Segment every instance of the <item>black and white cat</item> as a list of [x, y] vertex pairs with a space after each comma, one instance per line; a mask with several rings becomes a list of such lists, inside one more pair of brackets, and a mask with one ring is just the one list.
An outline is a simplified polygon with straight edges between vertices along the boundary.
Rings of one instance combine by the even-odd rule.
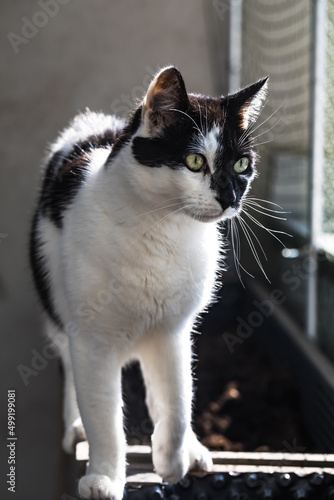
[[177, 482], [190, 468], [211, 469], [209, 452], [198, 441], [191, 428], [192, 384], [191, 369], [191, 334], [196, 317], [212, 301], [220, 246], [217, 222], [238, 214], [255, 173], [255, 156], [249, 130], [258, 115], [266, 92], [267, 77], [228, 97], [213, 98], [187, 93], [182, 77], [175, 67], [166, 67], [154, 78], [142, 103], [127, 123], [115, 117], [90, 112], [77, 116], [52, 146], [46, 163], [44, 181], [32, 227], [30, 249], [31, 263], [36, 286], [46, 313], [46, 328], [49, 336], [59, 348], [65, 372], [64, 426], [63, 448], [71, 453], [78, 438], [88, 437], [90, 452], [87, 474], [79, 481], [79, 494], [86, 499], [121, 499], [125, 481], [125, 458], [126, 446], [123, 428], [121, 382], [121, 367], [135, 358], [140, 361], [146, 386], [146, 399], [154, 425], [152, 448], [155, 469], [166, 481]]

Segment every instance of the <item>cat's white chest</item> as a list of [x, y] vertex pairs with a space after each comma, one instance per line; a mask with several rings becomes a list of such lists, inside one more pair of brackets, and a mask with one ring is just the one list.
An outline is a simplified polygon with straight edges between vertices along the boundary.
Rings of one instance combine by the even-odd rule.
[[119, 262], [118, 272], [122, 274], [123, 284], [124, 304], [131, 305], [129, 313], [147, 317], [153, 322], [158, 322], [168, 319], [171, 315], [180, 316], [191, 314], [200, 309], [210, 300], [210, 294], [214, 280], [218, 248], [217, 236], [215, 227], [206, 227], [202, 224], [194, 230], [184, 227], [183, 232], [181, 227], [170, 223], [166, 229], [163, 224], [161, 228], [142, 235], [139, 230], [140, 237], [133, 234], [124, 248], [122, 258]]

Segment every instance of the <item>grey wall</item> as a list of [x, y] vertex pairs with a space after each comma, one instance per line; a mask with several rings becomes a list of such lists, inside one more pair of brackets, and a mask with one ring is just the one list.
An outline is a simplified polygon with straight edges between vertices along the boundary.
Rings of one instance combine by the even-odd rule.
[[[224, 87], [225, 77], [224, 73], [225, 47], [212, 47], [212, 33], [219, 31], [221, 40], [225, 35], [225, 8], [218, 15], [213, 3], [199, 0], [140, 1], [130, 0], [44, 0], [37, 1], [15, 0], [2, 0], [0, 7], [1, 39], [0, 58], [2, 65], [0, 88], [1, 113], [0, 118], [1, 136], [0, 197], [0, 301], [2, 346], [0, 353], [2, 373], [0, 384], [1, 409], [6, 407], [6, 389], [15, 388], [17, 392], [17, 433], [19, 440], [17, 451], [18, 464], [16, 500], [61, 498], [61, 485], [59, 467], [60, 436], [56, 418], [59, 414], [60, 387], [56, 360], [36, 362], [36, 352], [45, 356], [39, 309], [32, 285], [27, 262], [27, 240], [31, 215], [37, 192], [40, 164], [46, 144], [54, 139], [59, 129], [64, 127], [73, 115], [87, 106], [95, 110], [127, 112], [129, 98], [141, 96], [152, 72], [163, 65], [174, 64], [182, 71], [189, 91], [213, 94]], [[20, 364], [34, 370], [34, 375], [28, 377], [26, 386], [17, 369]], [[1, 460], [0, 474], [2, 482], [9, 466]], [[1, 411], [1, 428], [5, 427], [5, 411]], [[40, 5], [49, 5], [48, 15]], [[2, 447], [1, 453], [6, 455], [6, 450]]]

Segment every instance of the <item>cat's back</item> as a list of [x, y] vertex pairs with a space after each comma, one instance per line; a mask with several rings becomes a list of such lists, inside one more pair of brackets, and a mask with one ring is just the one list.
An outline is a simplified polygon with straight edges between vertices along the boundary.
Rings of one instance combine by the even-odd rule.
[[102, 167], [124, 125], [123, 121], [115, 116], [87, 111], [84, 113], [76, 116], [67, 128], [61, 133], [56, 141], [51, 145], [44, 167], [44, 178], [38, 208], [40, 215], [49, 218], [57, 228], [62, 227], [65, 211], [70, 206], [79, 190], [87, 181], [90, 173]]
[[124, 127], [125, 121], [114, 115], [108, 115], [101, 112], [93, 112], [86, 108], [86, 111], [75, 116], [69, 124], [59, 135], [57, 139], [51, 146], [51, 153], [59, 150], [63, 150], [69, 152], [76, 144], [80, 144], [88, 140], [95, 146], [109, 144], [113, 144], [118, 133]]

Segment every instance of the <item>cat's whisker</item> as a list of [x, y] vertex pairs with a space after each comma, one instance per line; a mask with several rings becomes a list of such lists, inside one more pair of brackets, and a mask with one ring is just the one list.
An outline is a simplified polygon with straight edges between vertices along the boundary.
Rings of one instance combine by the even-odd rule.
[[[266, 130], [253, 137], [252, 134], [262, 126], [279, 111], [283, 104], [281, 104], [278, 108], [273, 111], [264, 121], [260, 123], [255, 126], [252, 124], [245, 130], [241, 136], [238, 141], [238, 147], [242, 147], [247, 140], [252, 141], [263, 135], [271, 130], [278, 125], [278, 124], [281, 120], [280, 118], [273, 126]], [[271, 142], [271, 140], [267, 141], [256, 144], [252, 143], [252, 146], [255, 147]]]
[[243, 140], [238, 143], [239, 147], [244, 147], [247, 143], [248, 140], [252, 147], [257, 147], [261, 145], [269, 143], [273, 141], [273, 138], [270, 139], [259, 143], [254, 143], [254, 140], [258, 138], [267, 133], [273, 129], [279, 124], [281, 120], [278, 120], [273, 126], [254, 137], [250, 136], [244, 137]]
[[250, 123], [248, 127], [244, 130], [239, 139], [238, 142], [239, 146], [241, 144], [243, 139], [247, 138], [251, 135], [254, 124], [252, 123]]
[[279, 119], [278, 121], [273, 124], [270, 128], [263, 131], [257, 135], [253, 137], [252, 135], [252, 141], [256, 141], [254, 140], [269, 132], [273, 129], [279, 124], [281, 120]]
[[273, 139], [269, 139], [269, 140], [254, 144], [253, 145], [254, 149], [256, 147], [258, 147], [262, 145], [267, 144], [273, 141], [275, 139], [271, 138]]
[[[248, 225], [246, 225], [243, 219], [239, 217], [238, 216], [237, 219], [249, 245], [256, 262], [261, 271], [269, 283], [270, 283], [270, 281], [264, 269], [260, 258], [257, 251], [254, 243], [249, 232], [250, 229]], [[253, 231], [252, 234], [254, 235]]]
[[[246, 198], [247, 199], [243, 200], [243, 205], [244, 205], [250, 208], [255, 207], [259, 208], [259, 209], [273, 213], [282, 214], [286, 214], [291, 213], [291, 212], [280, 210], [274, 210], [263, 206], [256, 202], [250, 201]], [[267, 215], [266, 213], [265, 215]]]
[[238, 243], [238, 248], [239, 262], [239, 266], [246, 274], [252, 278], [254, 278], [254, 276], [242, 265], [240, 261], [241, 257], [241, 240], [237, 223], [234, 221], [236, 232]]
[[241, 243], [239, 231], [238, 227], [235, 221], [233, 220], [235, 228], [236, 239], [237, 247], [237, 254], [239, 262], [240, 262], [241, 254]]
[[248, 135], [244, 137], [243, 138], [243, 139], [238, 141], [238, 147], [241, 148], [245, 147], [249, 145], [252, 145], [252, 140], [250, 136]]
[[261, 223], [254, 217], [245, 210], [243, 210], [243, 213], [253, 222], [260, 227], [268, 232], [273, 237], [285, 248], [285, 244], [275, 235], [277, 234], [281, 234], [285, 236], [292, 237], [292, 235], [283, 231], [271, 229], [268, 228]]
[[234, 219], [229, 219], [228, 222], [230, 223], [229, 226], [231, 231], [232, 247], [233, 253], [236, 253], [237, 257], [239, 255], [238, 250], [238, 242], [236, 237], [235, 228], [235, 223]]
[[245, 139], [249, 139], [249, 133], [250, 127], [251, 126], [247, 127], [241, 135], [238, 140], [238, 145], [240, 148], [243, 144], [245, 140]]
[[274, 202], [263, 199], [262, 199], [255, 197], [251, 197], [247, 196], [246, 200], [249, 201], [260, 202], [275, 206], [282, 210], [283, 210], [283, 207]]
[[200, 134], [203, 138], [204, 140], [205, 138], [205, 136], [204, 135], [193, 118], [187, 113], [182, 111], [175, 108], [171, 108], [170, 111], [173, 111], [178, 112], [184, 115], [190, 119], [194, 124], [195, 126], [195, 128]]
[[239, 213], [238, 218], [239, 222], [242, 221], [248, 229], [249, 232], [253, 235], [261, 250], [266, 261], [268, 261], [268, 259], [263, 247], [259, 239], [255, 233], [249, 225], [241, 215]]
[[237, 246], [237, 242], [235, 240], [235, 221], [232, 219], [230, 219], [231, 235], [231, 239], [233, 256], [236, 272], [240, 282], [245, 289], [244, 284], [241, 277], [240, 268], [240, 262], [238, 256], [238, 248], [234, 247]]
[[[238, 227], [235, 219], [230, 219], [231, 223], [231, 227], [233, 231], [232, 236], [232, 240], [231, 238], [235, 265], [236, 270], [239, 280], [243, 287], [244, 288], [246, 287], [245, 286], [242, 280], [240, 270], [241, 268], [249, 277], [254, 278], [254, 276], [248, 271], [246, 269], [241, 263], [240, 261], [241, 257], [241, 244], [239, 232], [239, 228]], [[234, 247], [234, 237], [235, 239], [235, 250]]]
[[[231, 224], [228, 222], [231, 222], [231, 219], [228, 219], [227, 222], [227, 226], [226, 239], [229, 239], [231, 235]], [[224, 221], [220, 221], [218, 224], [220, 230], [224, 230], [223, 229], [225, 226]]]
[[[260, 210], [254, 206], [245, 202], [244, 201], [244, 205], [250, 209], [254, 210], [255, 211], [268, 217], [275, 218], [273, 219], [284, 220], [282, 221], [288, 220], [284, 217], [282, 217], [275, 215], [274, 215], [271, 213], [267, 213], [264, 211]], [[282, 212], [277, 212], [280, 213]]]
[[241, 147], [248, 143], [252, 144], [252, 138], [253, 128], [254, 124], [251, 123], [244, 131], [238, 140], [238, 146]]
[[235, 254], [237, 259], [237, 263], [239, 272], [240, 272], [241, 263], [240, 262], [241, 253], [240, 246], [240, 237], [238, 228], [235, 221], [232, 218], [231, 222], [232, 221], [234, 231], [235, 245]]
[[257, 124], [256, 127], [252, 128], [251, 133], [252, 134], [262, 126], [280, 110], [284, 103], [283, 103], [271, 113], [265, 120], [260, 123]]

